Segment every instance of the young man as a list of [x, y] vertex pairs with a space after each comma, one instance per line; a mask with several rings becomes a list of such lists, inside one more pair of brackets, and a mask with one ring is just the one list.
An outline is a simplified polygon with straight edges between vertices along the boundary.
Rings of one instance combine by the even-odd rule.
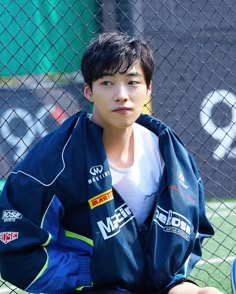
[[174, 132], [156, 118], [141, 114], [147, 96], [151, 95], [152, 78], [154, 67], [153, 57], [150, 49], [145, 43], [118, 32], [100, 34], [97, 39], [93, 41], [84, 54], [81, 67], [85, 82], [84, 94], [93, 104], [93, 115], [83, 112], [77, 113], [67, 120], [55, 131], [43, 138], [12, 172], [7, 181], [1, 196], [0, 206], [2, 215], [0, 230], [0, 269], [3, 278], [21, 288], [32, 293], [78, 293], [77, 291], [92, 293], [132, 293], [207, 294], [220, 293], [216, 288], [201, 288], [186, 279], [195, 264], [201, 257], [201, 243], [204, 237], [213, 236], [213, 230], [205, 215], [203, 187], [194, 161]]

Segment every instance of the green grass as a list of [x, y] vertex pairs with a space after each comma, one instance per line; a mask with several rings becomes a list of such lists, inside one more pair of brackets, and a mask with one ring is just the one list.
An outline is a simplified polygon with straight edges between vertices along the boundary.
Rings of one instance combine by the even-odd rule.
[[191, 275], [194, 280], [202, 286], [207, 286], [205, 285], [213, 286], [228, 294], [232, 293], [230, 279], [231, 265], [233, 260], [236, 256], [236, 212], [236, 201], [232, 199], [229, 201], [223, 201], [218, 203], [210, 201], [207, 207], [207, 213], [214, 227], [215, 231], [214, 237], [206, 241], [205, 241], [203, 249], [203, 260], [196, 266]]

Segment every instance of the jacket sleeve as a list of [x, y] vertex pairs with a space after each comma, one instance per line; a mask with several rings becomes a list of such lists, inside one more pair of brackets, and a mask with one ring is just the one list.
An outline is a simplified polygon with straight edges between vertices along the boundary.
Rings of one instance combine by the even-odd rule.
[[70, 234], [74, 237], [68, 236], [61, 225], [61, 219], [63, 215], [63, 206], [58, 197], [54, 195], [50, 188], [44, 185], [32, 178], [22, 172], [15, 172], [10, 175], [1, 194], [0, 201], [0, 270], [2, 278], [22, 289], [34, 293], [64, 291], [58, 293], [66, 293], [70, 290], [74, 290], [79, 287], [87, 286], [91, 285], [91, 280], [89, 267], [92, 244], [86, 241], [75, 234]]
[[[154, 257], [154, 268], [150, 271], [158, 273], [154, 279], [156, 283], [160, 282], [168, 287], [183, 279], [187, 278], [194, 266], [200, 259], [202, 255], [202, 242], [204, 238], [210, 238], [213, 234], [213, 228], [208, 220], [205, 212], [204, 191], [201, 179], [195, 161], [178, 137], [170, 129], [165, 128], [159, 136], [160, 150], [165, 163], [165, 166], [158, 196], [156, 213], [152, 225], [158, 238], [154, 243], [152, 242], [150, 248], [150, 257]], [[161, 254], [154, 254], [162, 252]]]
[[[202, 254], [202, 248], [203, 242], [205, 238], [210, 238], [214, 235], [214, 231], [213, 227], [209, 221], [206, 214], [205, 205], [204, 189], [202, 181], [200, 177], [198, 178], [199, 196], [199, 223], [197, 232], [193, 248], [191, 253], [185, 265], [185, 269], [186, 275], [189, 275], [196, 264], [201, 258]], [[198, 176], [198, 172], [196, 172]]]

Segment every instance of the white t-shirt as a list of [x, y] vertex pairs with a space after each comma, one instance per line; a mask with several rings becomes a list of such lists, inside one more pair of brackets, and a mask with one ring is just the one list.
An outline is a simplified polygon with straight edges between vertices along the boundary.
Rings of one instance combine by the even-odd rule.
[[133, 125], [134, 137], [134, 164], [129, 168], [118, 168], [109, 162], [112, 178], [112, 185], [127, 204], [135, 216], [138, 225], [143, 224], [155, 205], [155, 199], [154, 194], [158, 189], [160, 179], [162, 175], [164, 164], [163, 160], [161, 157], [159, 149], [159, 138], [153, 132], [136, 123]]

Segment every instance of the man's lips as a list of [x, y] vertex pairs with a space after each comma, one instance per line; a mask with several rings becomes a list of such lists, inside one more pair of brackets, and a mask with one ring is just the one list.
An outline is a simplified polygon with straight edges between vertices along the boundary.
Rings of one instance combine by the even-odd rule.
[[113, 112], [124, 112], [131, 111], [131, 108], [127, 107], [119, 107], [115, 109], [114, 108]]

